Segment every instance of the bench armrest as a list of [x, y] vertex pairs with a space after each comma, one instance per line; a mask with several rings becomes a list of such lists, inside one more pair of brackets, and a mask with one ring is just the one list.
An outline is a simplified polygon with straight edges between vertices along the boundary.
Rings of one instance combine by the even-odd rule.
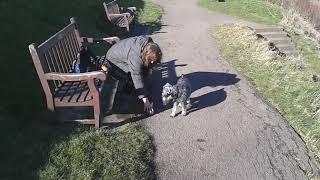
[[120, 38], [115, 36], [113, 37], [98, 38], [86, 37], [81, 37], [81, 41], [84, 42], [92, 43], [105, 41], [109, 43], [110, 44], [116, 43], [120, 41]]
[[[128, 7], [125, 9], [132, 11], [132, 12], [136, 11], [136, 7]], [[126, 10], [124, 9], [126, 8], [120, 7], [120, 11], [122, 11], [122, 12]]]
[[127, 7], [127, 9], [129, 9], [131, 11], [136, 11], [136, 7]]
[[48, 80], [53, 80], [70, 81], [80, 81], [84, 80], [95, 79], [106, 80], [106, 73], [105, 73], [101, 71], [92, 71], [94, 72], [78, 73], [79, 74], [73, 73], [45, 73], [45, 78]]
[[126, 13], [122, 13], [120, 14], [127, 16], [125, 17], [130, 17], [132, 15], [128, 12], [124, 12]]

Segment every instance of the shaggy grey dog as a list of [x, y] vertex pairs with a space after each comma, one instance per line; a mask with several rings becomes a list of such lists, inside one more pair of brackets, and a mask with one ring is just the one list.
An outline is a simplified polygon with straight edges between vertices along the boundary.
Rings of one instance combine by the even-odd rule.
[[162, 95], [162, 100], [164, 105], [167, 105], [172, 99], [173, 103], [173, 107], [172, 110], [171, 117], [175, 117], [177, 113], [177, 109], [178, 105], [182, 110], [181, 114], [185, 116], [187, 113], [187, 108], [192, 105], [190, 105], [191, 85], [188, 79], [182, 75], [179, 79], [176, 85], [172, 85], [168, 83], [167, 83], [163, 86]]

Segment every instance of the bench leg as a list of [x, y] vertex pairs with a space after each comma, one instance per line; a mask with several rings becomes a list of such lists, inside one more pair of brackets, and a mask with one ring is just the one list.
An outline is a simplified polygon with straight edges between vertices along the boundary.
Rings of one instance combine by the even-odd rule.
[[101, 115], [100, 108], [100, 97], [99, 92], [96, 86], [95, 87], [95, 83], [93, 79], [89, 79], [88, 81], [88, 85], [91, 92], [92, 93], [93, 101], [94, 115], [95, 127], [98, 128], [100, 127], [100, 119]]
[[48, 100], [47, 101], [47, 106], [48, 110], [54, 112], [55, 110], [54, 104], [52, 99]]
[[95, 101], [94, 104], [94, 116], [95, 124], [95, 128], [100, 128], [101, 113], [100, 110], [100, 103], [99, 99]]

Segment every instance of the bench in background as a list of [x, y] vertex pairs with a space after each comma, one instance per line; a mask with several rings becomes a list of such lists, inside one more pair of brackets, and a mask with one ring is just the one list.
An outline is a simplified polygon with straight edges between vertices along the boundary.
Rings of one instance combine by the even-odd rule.
[[119, 8], [119, 6], [116, 1], [117, 0], [115, 0], [108, 3], [104, 2], [103, 4], [108, 20], [113, 24], [119, 27], [124, 28], [129, 32], [130, 28], [130, 24], [133, 22], [134, 18], [134, 12], [136, 11], [136, 7], [129, 7], [124, 10], [124, 8]]

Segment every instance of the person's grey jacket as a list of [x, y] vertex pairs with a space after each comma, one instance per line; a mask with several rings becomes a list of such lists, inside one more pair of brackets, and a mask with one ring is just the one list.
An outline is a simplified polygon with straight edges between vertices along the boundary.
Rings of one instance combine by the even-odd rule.
[[138, 90], [139, 96], [139, 98], [141, 98], [148, 95], [148, 93], [146, 89], [145, 90], [143, 75], [143, 67], [142, 52], [144, 48], [147, 44], [148, 42], [152, 42], [152, 38], [145, 36], [135, 36], [137, 37], [133, 37], [121, 40], [121, 41], [113, 45], [108, 51], [106, 55], [106, 58], [114, 64], [125, 72], [128, 73], [130, 72], [134, 85], [136, 90]]

